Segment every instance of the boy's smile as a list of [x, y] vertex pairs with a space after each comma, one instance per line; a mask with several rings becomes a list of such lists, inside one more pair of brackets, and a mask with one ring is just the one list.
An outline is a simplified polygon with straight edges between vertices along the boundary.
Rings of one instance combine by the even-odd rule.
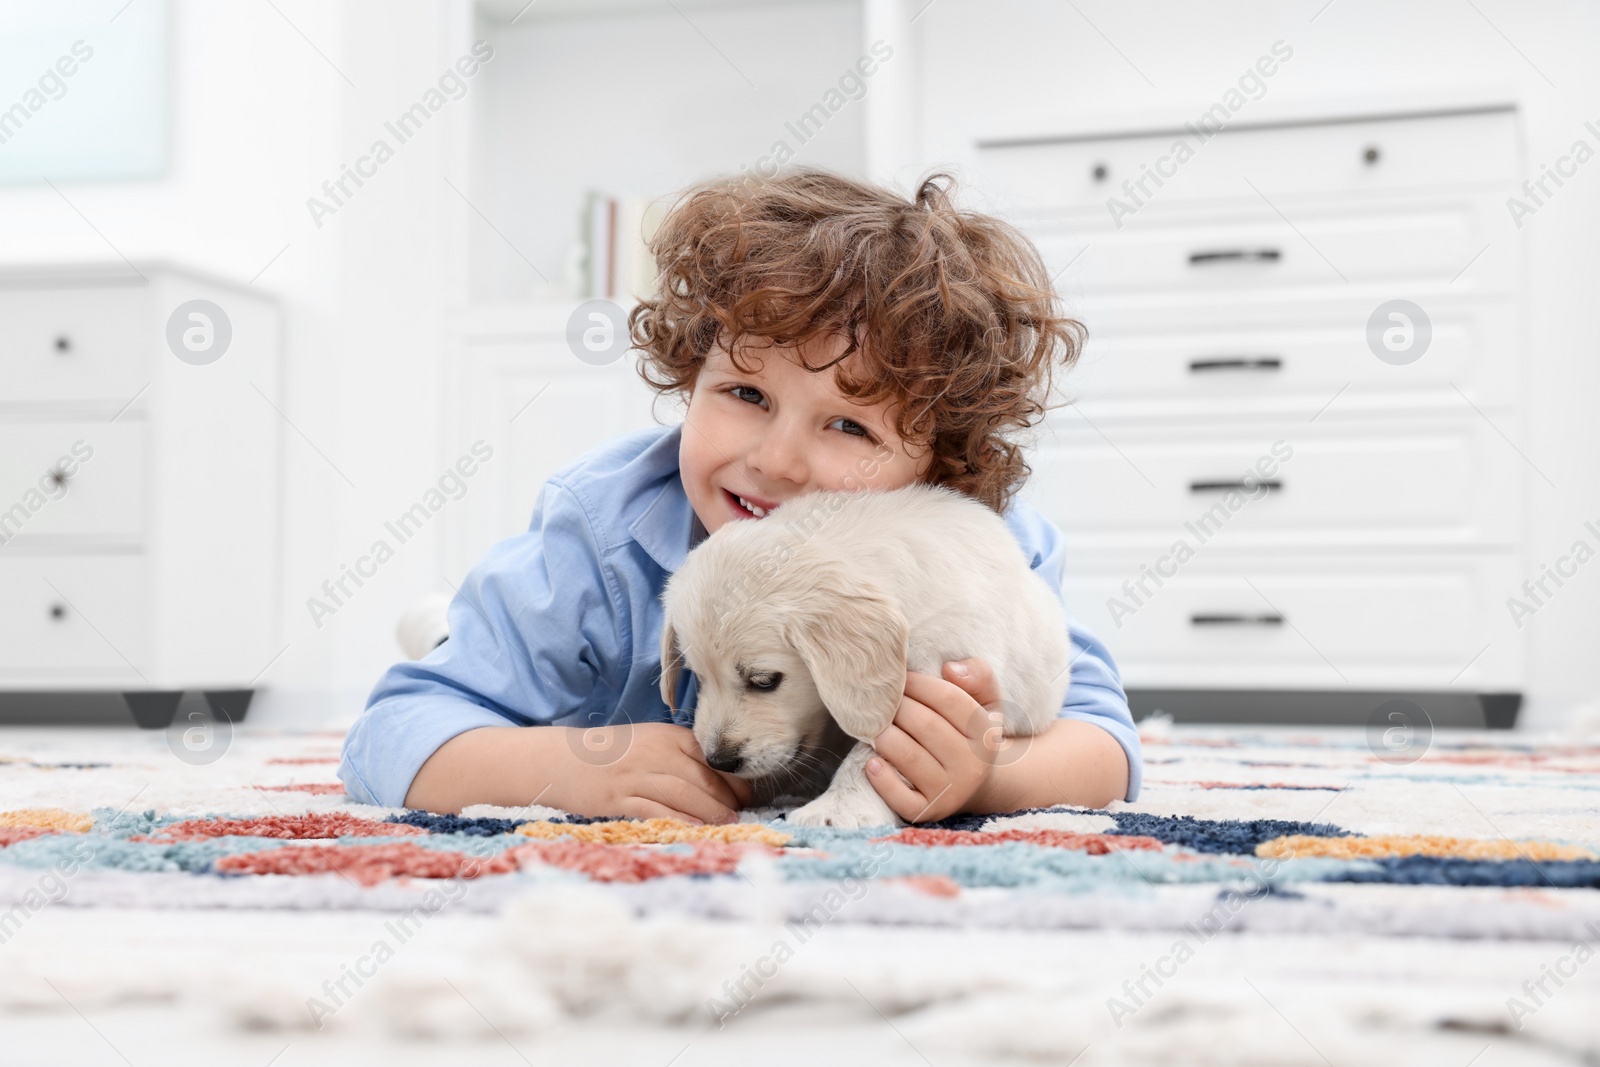
[[[811, 490], [865, 488], [892, 490], [918, 481], [931, 463], [931, 452], [909, 446], [894, 432], [892, 400], [864, 408], [842, 393], [835, 384], [835, 368], [815, 373], [796, 363], [794, 347], [742, 348], [740, 360], [755, 371], [743, 374], [722, 347], [711, 350], [692, 387], [680, 444], [680, 474], [689, 502], [709, 534], [731, 521], [760, 518], [787, 500]], [[799, 352], [814, 367], [837, 358], [847, 344], [842, 337], [819, 336], [801, 344]]]

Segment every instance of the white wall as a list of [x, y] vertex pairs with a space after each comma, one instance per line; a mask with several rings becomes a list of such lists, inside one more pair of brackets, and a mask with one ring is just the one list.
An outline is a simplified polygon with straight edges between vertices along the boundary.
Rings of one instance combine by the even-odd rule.
[[258, 721], [301, 722], [353, 718], [381, 668], [398, 657], [392, 630], [401, 607], [435, 586], [438, 557], [433, 533], [411, 543], [332, 618], [315, 627], [304, 602], [370, 543], [384, 519], [410, 505], [436, 476], [441, 445], [436, 439], [439, 336], [444, 283], [440, 168], [444, 129], [426, 129], [322, 228], [314, 226], [305, 200], [369, 145], [382, 121], [417, 99], [449, 61], [442, 41], [455, 8], [434, 2], [325, 4], [303, 0], [264, 3], [173, 0], [171, 37], [172, 163], [167, 177], [144, 182], [63, 184], [61, 189], [94, 228], [49, 187], [0, 187], [0, 262], [168, 259], [248, 282], [282, 299], [286, 311], [288, 415], [295, 429], [286, 432], [286, 544], [283, 604], [288, 648], [260, 682], [267, 689], [252, 714]]
[[[482, 197], [480, 207], [501, 233], [474, 226], [475, 295], [487, 301], [526, 299], [540, 290], [534, 268], [559, 285], [586, 188], [622, 195], [662, 196], [708, 176], [755, 166], [781, 138], [795, 150], [793, 164], [822, 166], [851, 174], [862, 173], [864, 108], [860, 99], [848, 101], [804, 144], [784, 127], [821, 99], [862, 55], [860, 4], [854, 0], [799, 0], [782, 4], [682, 4], [682, 13], [662, 3], [543, 18], [533, 9], [513, 25], [492, 27], [496, 56], [487, 68], [474, 187]], [[870, 95], [876, 75], [863, 83]]]

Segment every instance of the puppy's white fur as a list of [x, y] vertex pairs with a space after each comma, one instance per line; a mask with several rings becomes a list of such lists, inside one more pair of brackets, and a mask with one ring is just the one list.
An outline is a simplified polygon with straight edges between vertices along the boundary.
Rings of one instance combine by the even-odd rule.
[[991, 665], [1001, 686], [1005, 734], [1026, 735], [1043, 731], [1056, 719], [1069, 685], [1071, 648], [1062, 607], [1046, 583], [1035, 574], [1005, 522], [985, 505], [948, 488], [915, 485], [890, 491], [817, 491], [789, 500], [763, 519], [730, 521], [688, 555], [663, 592], [662, 695], [672, 707], [681, 662], [695, 672], [700, 683], [693, 730], [706, 756], [743, 756], [735, 773], [756, 783], [758, 804], [786, 797], [815, 798], [787, 816], [796, 824], [846, 827], [904, 824], [866, 779], [872, 739], [891, 723], [902, 699], [907, 669], [940, 677], [943, 661], [976, 657]]

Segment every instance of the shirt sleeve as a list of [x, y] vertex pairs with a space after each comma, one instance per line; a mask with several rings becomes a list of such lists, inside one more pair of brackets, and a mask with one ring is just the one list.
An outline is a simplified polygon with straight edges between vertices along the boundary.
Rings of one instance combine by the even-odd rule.
[[353, 800], [400, 808], [418, 770], [434, 751], [460, 733], [484, 726], [549, 725], [563, 719], [597, 721], [591, 716], [608, 714], [618, 692], [606, 673], [626, 656], [620, 596], [613, 596], [600, 543], [579, 501], [567, 487], [551, 481], [542, 488], [528, 532], [498, 542], [468, 574], [448, 609], [449, 638], [422, 660], [401, 662], [388, 669], [369, 696], [367, 707], [345, 738], [339, 774]]
[[[1073, 655], [1069, 689], [1059, 717], [1088, 721], [1108, 731], [1121, 745], [1127, 757], [1129, 779], [1125, 801], [1135, 801], [1141, 791], [1143, 766], [1141, 745], [1118, 670], [1107, 646], [1073, 620], [1068, 612], [1067, 622]], [[1064, 602], [1061, 586], [1066, 544], [1058, 528], [1028, 503], [1017, 498], [1005, 516], [1034, 570]]]

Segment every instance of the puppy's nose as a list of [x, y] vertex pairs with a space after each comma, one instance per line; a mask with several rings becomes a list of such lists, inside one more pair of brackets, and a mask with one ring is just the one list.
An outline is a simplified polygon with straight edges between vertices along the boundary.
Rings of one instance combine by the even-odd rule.
[[719, 744], [712, 754], [707, 759], [708, 765], [717, 770], [729, 773], [736, 773], [743, 764], [742, 745], [731, 745], [724, 742]]

